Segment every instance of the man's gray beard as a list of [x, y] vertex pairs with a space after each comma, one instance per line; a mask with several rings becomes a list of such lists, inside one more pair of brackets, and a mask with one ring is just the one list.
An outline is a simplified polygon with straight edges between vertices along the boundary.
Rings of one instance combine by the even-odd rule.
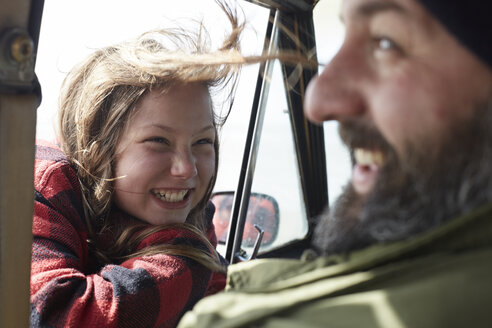
[[396, 159], [396, 153], [390, 149], [386, 149], [392, 161], [381, 170], [374, 188], [366, 199], [362, 199], [355, 191], [350, 182], [333, 207], [320, 216], [314, 233], [313, 246], [320, 254], [325, 255], [345, 253], [378, 243], [403, 240], [431, 229], [492, 200], [492, 100], [487, 106], [476, 106], [474, 117], [469, 121], [454, 126], [440, 148], [438, 153], [431, 162], [424, 142], [419, 149], [408, 147], [405, 163], [401, 164]]

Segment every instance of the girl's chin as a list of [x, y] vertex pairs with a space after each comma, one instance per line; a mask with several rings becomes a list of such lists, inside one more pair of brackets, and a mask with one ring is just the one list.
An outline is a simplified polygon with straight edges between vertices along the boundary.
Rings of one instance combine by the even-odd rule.
[[177, 216], [172, 215], [168, 215], [166, 216], [162, 216], [154, 217], [142, 220], [150, 224], [155, 225], [176, 224], [181, 224], [185, 222], [186, 220], [186, 216], [181, 216], [183, 215]]

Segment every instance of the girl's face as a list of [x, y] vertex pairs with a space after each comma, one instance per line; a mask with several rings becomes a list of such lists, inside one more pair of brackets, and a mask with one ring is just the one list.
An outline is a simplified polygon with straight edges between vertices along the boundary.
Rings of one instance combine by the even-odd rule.
[[214, 142], [216, 138], [210, 96], [206, 87], [196, 82], [172, 87], [165, 94], [160, 90], [154, 90], [145, 95], [136, 105], [136, 112], [121, 136], [116, 149], [114, 202], [119, 208], [136, 217], [151, 224], [184, 223], [188, 215], [204, 196], [215, 170], [215, 157]]

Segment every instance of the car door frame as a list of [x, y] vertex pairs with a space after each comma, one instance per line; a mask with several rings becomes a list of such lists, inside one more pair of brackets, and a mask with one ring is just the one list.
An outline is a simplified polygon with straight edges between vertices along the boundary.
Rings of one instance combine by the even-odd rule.
[[0, 327], [28, 327], [30, 315], [29, 297], [32, 238], [32, 223], [34, 191], [34, 163], [36, 120], [36, 111], [41, 99], [41, 90], [34, 73], [34, 69], [44, 0], [20, 0], [16, 1], [0, 0], [1, 11], [0, 16], [0, 154], [0, 226]]
[[[326, 159], [323, 127], [313, 124], [306, 119], [303, 110], [303, 104], [306, 86], [310, 79], [316, 74], [318, 69], [281, 63], [282, 73], [296, 152], [303, 198], [307, 218], [313, 218], [320, 214], [328, 204], [328, 193]], [[262, 77], [271, 75], [270, 67], [267, 62], [260, 66], [258, 76], [238, 184], [235, 195], [227, 240], [225, 257], [231, 264], [240, 261], [241, 239], [243, 234], [255, 165], [256, 156], [263, 120], [264, 105], [268, 96], [269, 80]], [[271, 0], [246, 0], [259, 5], [264, 6], [270, 10], [270, 18], [267, 28], [263, 53], [282, 51], [300, 53], [316, 61], [316, 48], [313, 15], [313, 11], [316, 1], [302, 0], [289, 0], [285, 1]], [[308, 220], [308, 233], [304, 239], [294, 241], [275, 249], [258, 254], [258, 258], [277, 257], [295, 258], [300, 256], [305, 249], [309, 248], [315, 223], [313, 220]]]

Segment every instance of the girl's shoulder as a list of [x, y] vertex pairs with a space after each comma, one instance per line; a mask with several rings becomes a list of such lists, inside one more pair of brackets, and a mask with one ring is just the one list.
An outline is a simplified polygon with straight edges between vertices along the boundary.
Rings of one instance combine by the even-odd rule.
[[54, 142], [41, 139], [36, 139], [36, 159], [42, 159], [54, 161], [66, 160], [67, 158], [59, 146]]
[[82, 197], [80, 183], [76, 171], [70, 163], [67, 157], [59, 147], [53, 143], [36, 140], [35, 166], [34, 179], [35, 201], [44, 207], [68, 218], [83, 218]]
[[46, 188], [57, 190], [57, 184], [65, 188], [69, 187], [78, 189], [79, 185], [76, 172], [71, 165], [67, 157], [58, 145], [44, 140], [36, 140], [34, 181], [35, 189], [40, 192]]

